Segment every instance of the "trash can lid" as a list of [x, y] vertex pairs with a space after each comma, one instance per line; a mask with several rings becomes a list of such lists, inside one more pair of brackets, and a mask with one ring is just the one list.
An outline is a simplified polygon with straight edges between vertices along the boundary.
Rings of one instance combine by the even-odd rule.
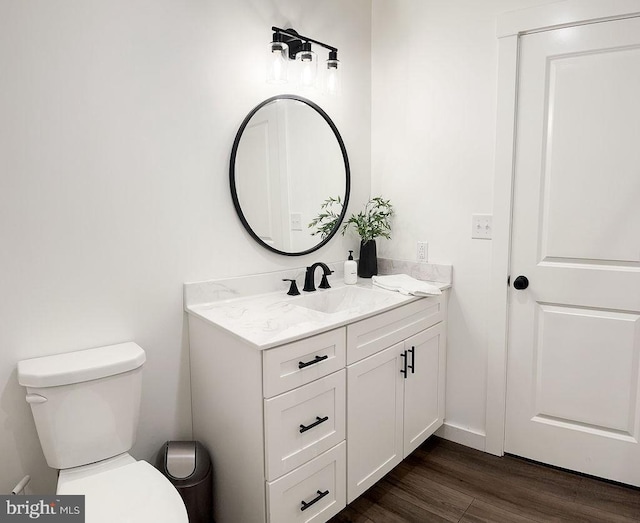
[[167, 441], [161, 448], [157, 455], [156, 464], [157, 468], [163, 472], [175, 487], [179, 490], [199, 485], [205, 480], [210, 482], [212, 471], [212, 465], [210, 456], [206, 448], [198, 441]]
[[166, 473], [174, 479], [185, 479], [192, 475], [196, 469], [196, 441], [171, 441], [167, 443], [166, 454]]

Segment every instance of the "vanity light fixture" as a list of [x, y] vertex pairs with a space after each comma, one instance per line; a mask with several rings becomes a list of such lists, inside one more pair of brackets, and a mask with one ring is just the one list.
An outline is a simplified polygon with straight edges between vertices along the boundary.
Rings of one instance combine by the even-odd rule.
[[340, 63], [337, 57], [338, 49], [322, 42], [300, 34], [293, 29], [283, 29], [272, 26], [273, 36], [269, 46], [271, 53], [271, 58], [266, 79], [270, 83], [286, 83], [288, 79], [288, 62], [292, 60], [297, 61], [299, 72], [299, 84], [304, 87], [312, 87], [316, 85], [318, 69], [318, 56], [312, 49], [312, 44], [318, 45], [330, 51], [326, 63], [326, 91], [330, 94], [340, 94]]

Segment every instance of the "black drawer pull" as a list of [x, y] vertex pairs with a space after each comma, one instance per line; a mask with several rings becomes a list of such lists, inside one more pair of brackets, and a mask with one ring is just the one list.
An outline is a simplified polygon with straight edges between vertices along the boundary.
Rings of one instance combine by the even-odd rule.
[[328, 359], [328, 355], [320, 356], [316, 355], [314, 359], [308, 362], [304, 362], [300, 361], [298, 364], [299, 369], [301, 369], [320, 362], [324, 360]]
[[408, 368], [411, 369], [411, 374], [415, 373], [415, 346], [411, 346], [413, 347], [407, 351], [410, 353], [411, 353], [411, 365], [408, 365]]
[[329, 494], [329, 490], [324, 491], [326, 492], [321, 492], [319, 489], [317, 492], [318, 496], [311, 501], [307, 503], [305, 501], [301, 501], [301, 506], [300, 510], [303, 511], [310, 507], [321, 499]]
[[315, 427], [328, 420], [329, 419], [328, 415], [323, 418], [316, 416], [316, 421], [310, 425], [306, 426], [300, 424], [300, 428], [299, 433], [303, 433]]

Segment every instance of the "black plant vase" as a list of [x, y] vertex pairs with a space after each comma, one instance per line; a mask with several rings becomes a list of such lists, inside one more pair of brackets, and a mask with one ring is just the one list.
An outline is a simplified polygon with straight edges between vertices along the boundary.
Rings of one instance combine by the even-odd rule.
[[358, 264], [358, 277], [369, 278], [378, 274], [377, 265], [377, 252], [375, 239], [365, 241], [361, 241], [360, 250], [360, 254]]

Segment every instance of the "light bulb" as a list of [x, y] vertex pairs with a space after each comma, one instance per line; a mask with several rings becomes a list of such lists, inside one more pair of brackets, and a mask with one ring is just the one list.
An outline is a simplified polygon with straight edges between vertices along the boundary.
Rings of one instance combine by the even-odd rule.
[[286, 43], [282, 42], [271, 42], [269, 45], [270, 55], [267, 73], [267, 83], [286, 83], [288, 78], [288, 47]]
[[327, 68], [326, 89], [328, 94], [335, 95], [339, 95], [341, 92], [341, 70], [340, 62], [335, 58], [330, 58], [327, 62]]
[[299, 63], [300, 73], [300, 83], [302, 87], [314, 87], [317, 74], [317, 54], [311, 50], [311, 43], [305, 42], [302, 46], [302, 50], [297, 53], [296, 59]]

